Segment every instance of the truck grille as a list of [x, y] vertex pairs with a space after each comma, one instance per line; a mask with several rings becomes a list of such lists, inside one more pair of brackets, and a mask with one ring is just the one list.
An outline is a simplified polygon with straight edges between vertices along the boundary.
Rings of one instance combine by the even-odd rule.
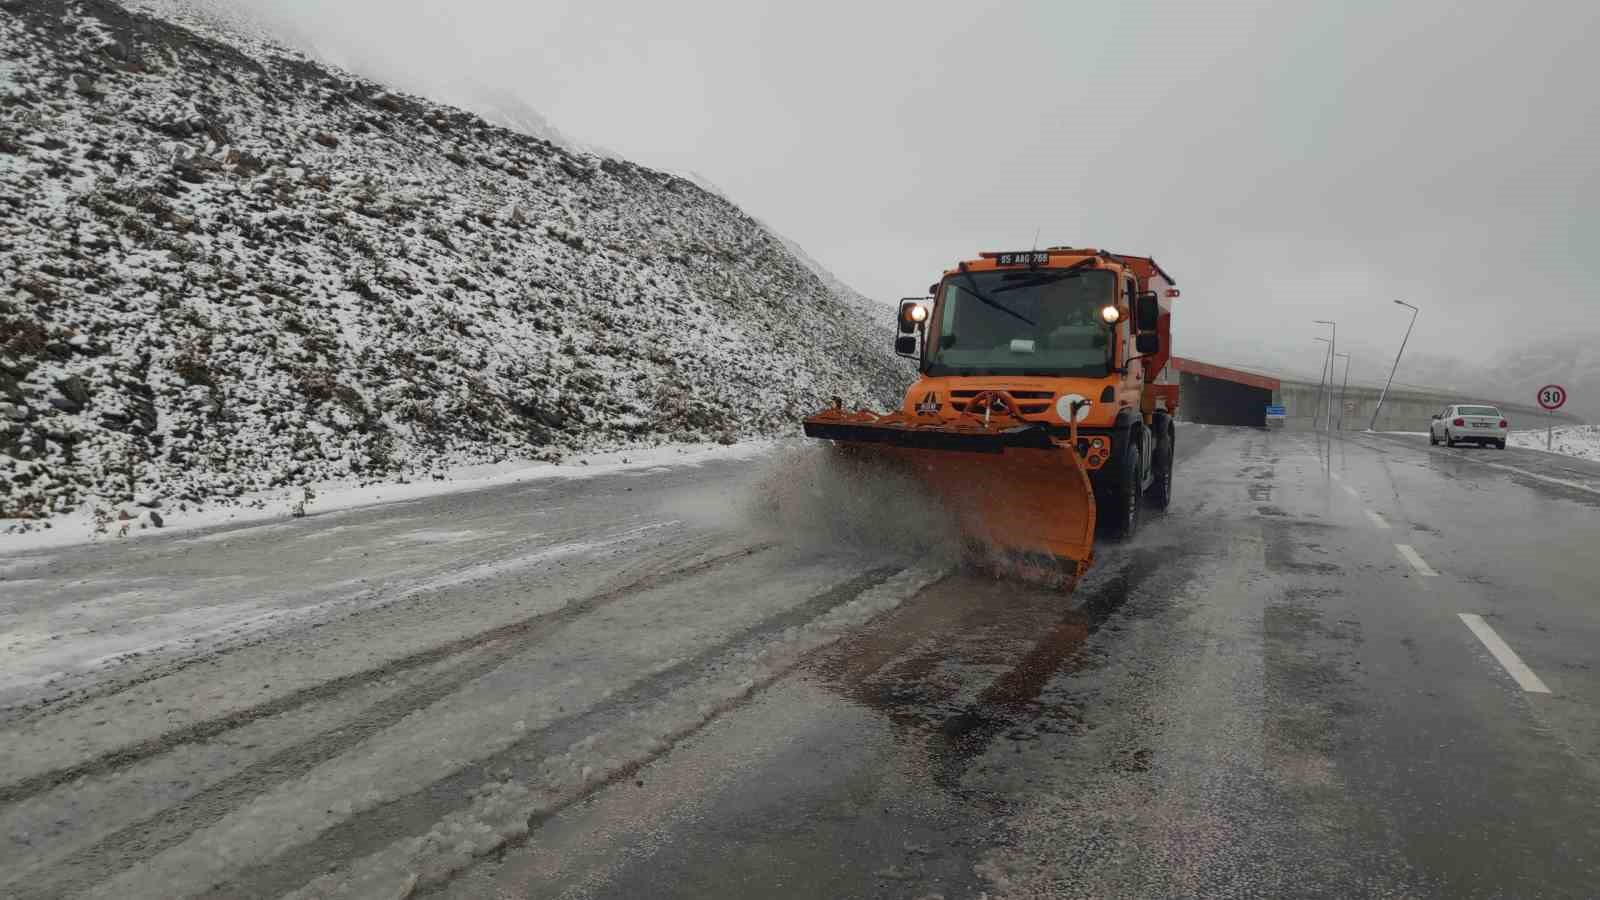
[[[1019, 410], [1025, 415], [1043, 414], [1048, 410], [1055, 396], [1054, 392], [1031, 390], [1006, 390], [1017, 402]], [[983, 391], [967, 389], [951, 391], [951, 405], [956, 411], [965, 412], [967, 404], [963, 401], [973, 397]]]

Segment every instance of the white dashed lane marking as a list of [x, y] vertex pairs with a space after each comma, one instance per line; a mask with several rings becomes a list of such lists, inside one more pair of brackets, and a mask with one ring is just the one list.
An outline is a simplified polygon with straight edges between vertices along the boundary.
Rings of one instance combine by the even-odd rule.
[[1366, 514], [1378, 528], [1386, 530], [1390, 529], [1390, 524], [1378, 513], [1372, 510], [1365, 510]]
[[1432, 569], [1413, 547], [1407, 544], [1396, 544], [1397, 551], [1407, 560], [1420, 575], [1427, 577], [1436, 577], [1440, 574]]
[[1343, 486], [1343, 488], [1350, 496], [1355, 497], [1359, 497], [1358, 491], [1354, 488], [1348, 485]]
[[1473, 632], [1513, 679], [1527, 692], [1550, 694], [1550, 689], [1541, 680], [1479, 615], [1462, 613], [1458, 615], [1465, 625]]

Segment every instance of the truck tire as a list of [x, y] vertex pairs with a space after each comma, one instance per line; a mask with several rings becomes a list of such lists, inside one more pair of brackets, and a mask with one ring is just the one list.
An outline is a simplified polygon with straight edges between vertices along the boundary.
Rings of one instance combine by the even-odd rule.
[[1156, 421], [1156, 443], [1152, 456], [1153, 482], [1145, 494], [1145, 501], [1153, 510], [1164, 511], [1169, 507], [1172, 496], [1175, 449], [1175, 429], [1169, 420], [1163, 418]]
[[1141, 488], [1138, 467], [1140, 456], [1139, 446], [1125, 443], [1115, 462], [1115, 478], [1108, 486], [1103, 507], [1099, 512], [1106, 528], [1107, 535], [1114, 540], [1129, 540], [1135, 535], [1138, 526]]

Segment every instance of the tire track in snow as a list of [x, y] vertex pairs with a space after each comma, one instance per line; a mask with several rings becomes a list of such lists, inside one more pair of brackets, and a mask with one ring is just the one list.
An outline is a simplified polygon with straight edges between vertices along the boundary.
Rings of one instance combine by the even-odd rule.
[[[6, 726], [38, 720], [42, 716], [60, 713], [100, 700], [229, 655], [283, 639], [285, 632], [271, 627], [281, 622], [300, 624], [314, 617], [316, 610], [333, 609], [363, 598], [376, 598], [383, 592], [363, 591], [336, 597], [306, 607], [273, 609], [249, 619], [234, 621], [213, 633], [232, 632], [258, 626], [243, 637], [231, 637], [204, 651], [161, 663], [136, 675], [91, 673], [78, 673], [98, 679], [96, 683], [57, 696], [21, 702], [24, 712]], [[430, 593], [452, 589], [471, 582], [503, 576], [532, 564], [607, 548], [680, 523], [675, 521], [649, 523], [620, 531], [597, 540], [551, 544], [522, 557], [508, 560], [488, 557], [396, 590], [393, 596], [325, 620], [323, 624], [374, 612]], [[105, 661], [114, 665], [167, 650], [166, 645], [160, 644], [114, 654]], [[584, 529], [566, 529], [575, 536], [582, 536]], [[4, 792], [0, 789], [0, 803], [6, 802]]]
[[[261, 794], [340, 755], [415, 712], [449, 696], [572, 621], [638, 591], [680, 581], [770, 549], [774, 544], [765, 542], [663, 573], [645, 574], [611, 590], [571, 603], [563, 608], [436, 647], [354, 676], [346, 676], [293, 695], [302, 698], [299, 705], [319, 700], [367, 680], [433, 662], [480, 647], [501, 643], [480, 659], [372, 705], [365, 713], [335, 728], [311, 736], [151, 816], [128, 825], [26, 882], [7, 886], [19, 900], [75, 895], [189, 838]], [[261, 717], [260, 713], [246, 720], [233, 715], [202, 723], [220, 728], [214, 735]], [[154, 742], [157, 746], [139, 758], [166, 751], [179, 743], [170, 735]], [[790, 624], [787, 614], [767, 621]], [[126, 759], [109, 766], [115, 769], [137, 760]], [[57, 778], [56, 784], [73, 779]]]
[[[531, 732], [509, 746], [415, 792], [353, 816], [275, 858], [247, 867], [205, 895], [218, 898], [276, 897], [304, 886], [311, 877], [381, 850], [403, 837], [423, 834], [452, 812], [471, 806], [479, 790], [493, 783], [511, 780], [535, 781], [544, 759], [561, 754], [586, 737], [603, 732], [622, 723], [642, 709], [692, 685], [708, 671], [716, 671], [721, 661], [738, 657], [743, 650], [812, 621], [878, 587], [905, 570], [897, 565], [871, 570], [809, 598], [783, 612], [748, 627], [724, 641], [631, 686], [602, 703]], [[674, 733], [659, 752], [635, 761], [556, 806], [541, 812], [530, 828], [613, 781], [624, 778], [708, 722], [710, 717], [682, 733]]]
[[80, 778], [98, 776], [122, 769], [182, 745], [210, 740], [249, 723], [331, 697], [372, 680], [427, 666], [445, 659], [501, 640], [509, 643], [467, 670], [475, 672], [484, 665], [492, 669], [499, 661], [547, 635], [549, 631], [634, 592], [698, 575], [724, 564], [769, 550], [776, 545], [767, 541], [666, 571], [646, 571], [623, 583], [558, 608], [406, 655], [383, 665], [348, 674], [276, 698], [105, 753], [75, 765], [47, 771], [0, 787], [0, 805], [17, 803]]

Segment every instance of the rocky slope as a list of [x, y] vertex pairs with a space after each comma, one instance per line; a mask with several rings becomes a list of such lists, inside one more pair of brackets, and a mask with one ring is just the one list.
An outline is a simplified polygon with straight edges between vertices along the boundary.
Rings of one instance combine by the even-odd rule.
[[256, 39], [193, 30], [105, 0], [4, 0], [0, 15], [0, 517], [39, 516], [95, 502], [196, 503], [281, 484], [345, 477], [379, 477], [458, 464], [668, 441], [721, 440], [793, 431], [795, 419], [837, 395], [852, 403], [886, 404], [911, 374], [892, 356], [886, 313], [877, 321], [830, 287], [760, 224], [687, 180], [611, 159], [582, 155], [451, 108], [402, 95]]

